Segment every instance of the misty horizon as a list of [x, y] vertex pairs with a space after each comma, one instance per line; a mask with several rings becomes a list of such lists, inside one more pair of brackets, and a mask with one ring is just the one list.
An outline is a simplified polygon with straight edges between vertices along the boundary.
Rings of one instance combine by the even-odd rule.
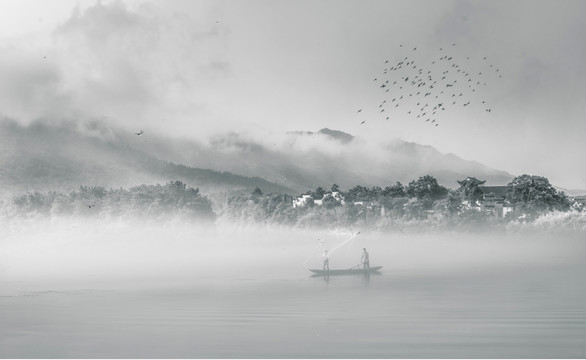
[[0, 358], [585, 358], [586, 308], [586, 169], [585, 154], [586, 2], [435, 0], [246, 0], [8, 0], [0, 2]]

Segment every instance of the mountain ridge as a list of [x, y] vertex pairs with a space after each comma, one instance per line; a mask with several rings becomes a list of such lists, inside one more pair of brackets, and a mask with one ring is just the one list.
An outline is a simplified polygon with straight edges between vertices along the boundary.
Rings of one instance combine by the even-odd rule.
[[101, 121], [48, 123], [40, 121], [26, 126], [5, 120], [0, 122], [0, 138], [3, 148], [0, 157], [0, 185], [11, 192], [62, 190], [69, 191], [83, 185], [92, 185], [108, 187], [130, 187], [144, 183], [149, 184], [180, 180], [193, 187], [199, 187], [202, 193], [235, 193], [253, 190], [257, 186], [264, 192], [275, 192], [291, 194], [301, 193], [319, 186], [328, 187], [335, 183], [345, 190], [357, 185], [385, 187], [399, 181], [405, 184], [424, 175], [432, 175], [445, 186], [455, 188], [458, 180], [471, 176], [486, 180], [488, 184], [502, 185], [511, 180], [514, 175], [487, 167], [475, 161], [464, 160], [454, 154], [443, 154], [431, 146], [395, 139], [377, 145], [339, 130], [324, 128], [316, 132], [292, 132], [272, 136], [252, 136], [233, 133], [221, 134], [209, 139], [207, 143], [181, 139], [170, 139], [147, 131], [141, 136], [105, 125]]
[[269, 192], [293, 193], [293, 190], [257, 177], [242, 176], [225, 171], [223, 172], [187, 166], [160, 159], [143, 151], [132, 147], [117, 136], [111, 139], [105, 139], [82, 133], [64, 124], [57, 126], [36, 123], [26, 127], [12, 123], [0, 122], [0, 141], [4, 144], [0, 158], [0, 184], [4, 190], [0, 195], [30, 191], [72, 191], [83, 185], [110, 187], [130, 187], [142, 184], [164, 183], [169, 181], [180, 180], [193, 187], [198, 187], [203, 193], [253, 191], [257, 186]]

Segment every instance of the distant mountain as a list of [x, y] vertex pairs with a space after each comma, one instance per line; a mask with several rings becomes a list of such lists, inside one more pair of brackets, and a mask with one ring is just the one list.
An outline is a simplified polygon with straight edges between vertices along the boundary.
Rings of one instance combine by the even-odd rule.
[[334, 139], [341, 141], [343, 143], [347, 143], [353, 140], [354, 136], [351, 135], [341, 131], [335, 130], [331, 130], [327, 128], [322, 128], [318, 133], [324, 134], [329, 136]]
[[38, 122], [28, 126], [22, 126], [10, 121], [0, 121], [0, 196], [27, 191], [70, 191], [78, 189], [80, 185], [89, 185], [102, 186], [107, 188], [128, 187], [144, 184], [164, 183], [178, 179], [190, 186], [199, 188], [203, 194], [252, 192], [257, 186], [265, 192], [290, 193], [296, 192], [284, 186], [273, 183], [256, 176], [242, 176], [231, 173], [186, 166], [161, 159], [138, 148], [148, 142], [143, 136], [123, 135], [98, 123], [85, 124], [71, 123], [56, 125], [49, 125]]
[[584, 189], [568, 189], [555, 186], [553, 187], [558, 191], [566, 193], [568, 196], [575, 197], [580, 196], [578, 197], [586, 196], [586, 190]]
[[321, 134], [326, 135], [333, 139], [335, 139], [343, 143], [347, 143], [353, 140], [354, 136], [341, 131], [328, 129], [329, 128], [323, 128], [317, 132], [305, 131], [296, 131], [288, 132], [288, 134], [307, 136], [317, 135]]
[[15, 192], [56, 190], [71, 191], [82, 185], [94, 185], [106, 187], [129, 187], [141, 184], [163, 183], [174, 180], [180, 180], [193, 187], [199, 187], [203, 194], [232, 194], [252, 191], [257, 186], [264, 192], [296, 194], [321, 186], [326, 188], [335, 183], [345, 190], [357, 185], [385, 187], [399, 181], [405, 184], [427, 174], [435, 176], [442, 185], [453, 188], [458, 186], [456, 181], [471, 176], [484, 180], [490, 185], [504, 185], [512, 179], [513, 175], [449, 154], [443, 154], [432, 147], [395, 139], [379, 145], [337, 130], [323, 129], [316, 132], [300, 132], [266, 135], [223, 134], [204, 141], [172, 139], [146, 131], [140, 135], [107, 126], [100, 122], [74, 122], [55, 124], [40, 122], [24, 126], [5, 120], [0, 122], [0, 196]]
[[443, 154], [432, 147], [398, 139], [394, 139], [382, 144], [376, 144], [340, 131], [328, 129], [322, 129], [316, 132], [306, 131], [298, 131], [268, 136], [250, 136], [232, 133], [215, 137], [207, 144], [175, 141], [172, 148], [164, 142], [156, 141], [151, 143], [151, 150], [164, 155], [164, 158], [193, 166], [221, 171], [228, 171], [247, 176], [258, 176], [301, 192], [321, 186], [328, 187], [335, 183], [346, 189], [359, 184], [367, 186], [387, 186], [399, 181], [405, 184], [424, 175], [434, 175], [442, 185], [453, 188], [458, 186], [457, 181], [472, 176], [482, 179], [493, 185], [503, 185], [511, 181], [514, 176], [504, 171], [493, 169], [474, 161], [465, 160], [453, 154]]
[[353, 136], [342, 131], [336, 130], [331, 130], [327, 128], [324, 128], [317, 132], [307, 131], [291, 131], [287, 134], [299, 135], [303, 136], [320, 135], [326, 135], [333, 139], [337, 140], [343, 143], [348, 143], [353, 140], [354, 140], [354, 136]]

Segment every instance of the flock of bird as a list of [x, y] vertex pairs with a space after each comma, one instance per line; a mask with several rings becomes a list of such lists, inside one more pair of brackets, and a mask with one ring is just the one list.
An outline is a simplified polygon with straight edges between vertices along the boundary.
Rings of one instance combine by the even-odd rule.
[[[485, 57], [474, 59], [470, 57], [455, 56], [450, 50], [457, 45], [453, 43], [448, 47], [441, 47], [437, 53], [426, 61], [420, 61], [417, 47], [407, 50], [410, 54], [400, 57], [395, 63], [385, 59], [384, 66], [373, 80], [377, 87], [382, 93], [382, 97], [375, 112], [386, 120], [397, 118], [411, 117], [434, 126], [438, 126], [442, 115], [448, 110], [458, 107], [462, 108], [479, 107], [488, 114], [493, 110], [482, 96], [482, 89], [492, 80], [501, 78], [500, 70], [496, 67]], [[361, 108], [357, 113], [365, 113], [367, 109]], [[365, 124], [367, 120], [363, 119], [360, 124]], [[401, 51], [406, 49], [400, 45]]]

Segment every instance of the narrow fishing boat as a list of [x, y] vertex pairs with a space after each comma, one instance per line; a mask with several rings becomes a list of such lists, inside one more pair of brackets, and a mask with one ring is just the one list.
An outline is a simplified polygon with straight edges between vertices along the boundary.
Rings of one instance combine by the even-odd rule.
[[367, 269], [361, 268], [339, 269], [324, 270], [320, 269], [310, 269], [308, 270], [318, 275], [341, 275], [358, 274], [362, 274], [377, 273], [383, 266], [375, 266]]

